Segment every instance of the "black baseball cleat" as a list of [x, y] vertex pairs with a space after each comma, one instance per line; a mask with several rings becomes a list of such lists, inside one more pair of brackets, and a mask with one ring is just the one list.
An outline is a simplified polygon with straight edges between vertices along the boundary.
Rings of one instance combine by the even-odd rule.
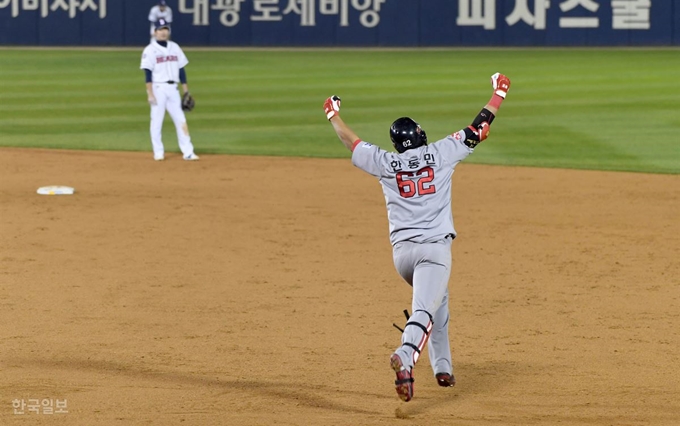
[[446, 373], [437, 373], [436, 376], [437, 381], [439, 386], [444, 387], [451, 387], [455, 386], [456, 383], [455, 378], [453, 375]]
[[414, 380], [412, 376], [412, 369], [408, 369], [404, 367], [401, 360], [397, 354], [393, 354], [390, 359], [390, 365], [392, 369], [396, 374], [395, 386], [397, 394], [402, 401], [407, 402], [411, 400], [413, 396], [413, 384]]

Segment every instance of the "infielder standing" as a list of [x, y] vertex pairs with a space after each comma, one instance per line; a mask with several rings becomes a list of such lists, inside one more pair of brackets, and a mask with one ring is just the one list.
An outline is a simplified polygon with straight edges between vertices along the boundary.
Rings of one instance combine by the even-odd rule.
[[172, 24], [173, 18], [172, 9], [167, 5], [165, 0], [160, 0], [157, 5], [153, 6], [150, 10], [149, 14], [148, 19], [150, 23], [150, 35], [153, 41], [155, 29], [155, 23], [162, 19], [165, 20], [168, 25]]
[[451, 244], [456, 235], [451, 210], [451, 177], [457, 164], [471, 154], [476, 146], [488, 136], [489, 128], [510, 86], [510, 80], [504, 75], [497, 73], [490, 77], [494, 91], [491, 99], [469, 126], [428, 146], [426, 132], [414, 121], [406, 116], [398, 119], [390, 126], [390, 136], [397, 153], [388, 152], [362, 140], [344, 123], [339, 114], [341, 100], [334, 95], [325, 101], [324, 110], [340, 140], [352, 153], [352, 161], [355, 166], [379, 179], [386, 201], [394, 265], [404, 280], [413, 287], [412, 313], [402, 333], [401, 346], [390, 356], [390, 365], [396, 374], [396, 392], [403, 401], [410, 401], [413, 396], [413, 369], [426, 343], [431, 364], [438, 384], [444, 387], [455, 386], [448, 332], [449, 313], [448, 306], [448, 286], [451, 264]]
[[145, 49], [142, 56], [140, 68], [145, 71], [146, 81], [146, 89], [151, 110], [150, 134], [155, 160], [164, 160], [164, 146], [162, 142], [162, 126], [167, 109], [175, 125], [179, 144], [184, 160], [198, 160], [199, 158], [194, 152], [194, 148], [191, 141], [185, 115], [183, 111], [177, 83], [181, 82], [184, 93], [188, 93], [187, 77], [184, 67], [188, 64], [188, 60], [179, 45], [169, 40], [169, 29], [165, 20], [161, 20], [156, 23], [155, 38]]

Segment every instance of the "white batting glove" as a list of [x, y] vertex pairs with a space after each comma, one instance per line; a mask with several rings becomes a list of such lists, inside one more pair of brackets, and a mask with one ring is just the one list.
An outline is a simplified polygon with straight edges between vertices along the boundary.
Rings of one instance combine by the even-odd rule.
[[154, 95], [149, 95], [148, 98], [148, 103], [153, 106], [157, 104], [157, 101]]
[[510, 82], [509, 78], [504, 75], [499, 73], [495, 73], [495, 74], [491, 76], [491, 81], [495, 94], [505, 99], [505, 98], [510, 87]]
[[339, 114], [341, 99], [334, 95], [328, 98], [327, 98], [324, 104], [324, 111], [328, 120]]

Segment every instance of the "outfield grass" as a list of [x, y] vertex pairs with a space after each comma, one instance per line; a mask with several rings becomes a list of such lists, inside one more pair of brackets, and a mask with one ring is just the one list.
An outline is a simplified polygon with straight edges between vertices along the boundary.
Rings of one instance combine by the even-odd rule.
[[[342, 118], [364, 139], [389, 148], [388, 124], [405, 114], [419, 121], [433, 141], [469, 124], [491, 95], [489, 76], [498, 70], [512, 78], [512, 89], [492, 128], [491, 137], [466, 161], [480, 163], [672, 173], [680, 173], [680, 86], [676, 80], [680, 66], [680, 50], [557, 49], [439, 50], [304, 50], [200, 51], [187, 49], [189, 84], [198, 108], [187, 116], [197, 153], [216, 153], [334, 157], [348, 156], [323, 115], [322, 104], [326, 97], [335, 93], [343, 98]], [[141, 49], [126, 51], [50, 50], [0, 50], [0, 146], [151, 151], [148, 133], [149, 115], [142, 73], [139, 69]], [[178, 151], [172, 121], [166, 116], [164, 138], [167, 151]]]

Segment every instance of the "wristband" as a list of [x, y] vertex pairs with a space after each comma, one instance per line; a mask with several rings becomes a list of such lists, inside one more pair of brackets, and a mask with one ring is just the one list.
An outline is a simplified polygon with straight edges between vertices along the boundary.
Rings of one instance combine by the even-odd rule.
[[488, 105], [497, 109], [499, 109], [504, 99], [505, 98], [501, 96], [495, 92], [490, 100], [489, 99]]

